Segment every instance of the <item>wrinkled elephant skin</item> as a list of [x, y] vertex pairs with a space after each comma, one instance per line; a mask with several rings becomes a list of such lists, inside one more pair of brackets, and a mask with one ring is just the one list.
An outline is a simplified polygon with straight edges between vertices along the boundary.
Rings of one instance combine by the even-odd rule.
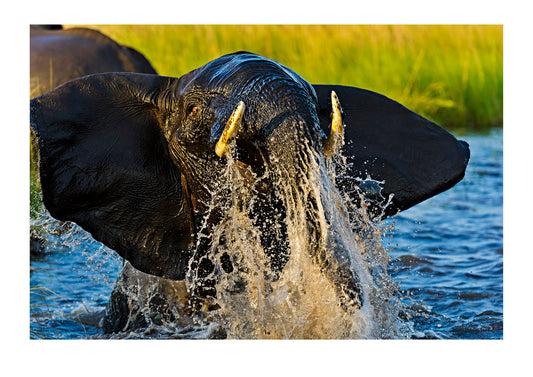
[[[276, 62], [254, 54], [240, 52], [221, 57], [179, 78], [133, 73], [108, 73], [91, 75], [71, 81], [31, 101], [31, 125], [38, 138], [41, 157], [40, 170], [44, 203], [54, 218], [75, 222], [126, 259], [135, 268], [145, 273], [175, 280], [191, 279], [202, 282], [194, 294], [204, 297], [215, 297], [214, 265], [208, 254], [210, 230], [219, 224], [224, 214], [210, 209], [211, 200], [230, 157], [256, 177], [267, 177], [248, 191], [257, 195], [255, 225], [261, 232], [260, 244], [268, 258], [273, 279], [282, 271], [290, 255], [290, 247], [286, 239], [290, 212], [287, 199], [300, 195], [298, 190], [288, 191], [285, 197], [275, 184], [295, 187], [313, 174], [311, 166], [324, 157], [332, 109], [339, 105], [330, 103], [337, 93], [344, 115], [344, 156], [354, 156], [348, 176], [338, 180], [339, 185], [353, 187], [354, 200], [359, 200], [357, 185], [369, 198], [370, 210], [377, 215], [385, 199], [392, 197], [383, 215], [393, 215], [449, 188], [462, 179], [469, 157], [468, 146], [443, 129], [384, 96], [357, 88], [332, 85], [311, 85], [296, 73]], [[324, 229], [314, 221], [320, 198], [310, 193], [302, 209], [309, 240], [309, 252], [328, 278], [340, 277], [345, 306], [361, 307], [365, 300], [358, 277], [348, 267], [341, 252], [332, 259], [324, 253]], [[225, 274], [233, 270], [232, 260], [221, 263]], [[367, 177], [378, 183], [377, 192], [368, 183]]]

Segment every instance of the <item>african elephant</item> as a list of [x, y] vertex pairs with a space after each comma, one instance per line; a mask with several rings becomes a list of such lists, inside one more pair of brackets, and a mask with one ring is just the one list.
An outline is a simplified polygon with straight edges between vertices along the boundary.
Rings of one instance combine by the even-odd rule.
[[[245, 269], [227, 234], [217, 232], [218, 226], [231, 226], [237, 208], [246, 215], [256, 247], [264, 254], [264, 278], [272, 283], [279, 279], [297, 247], [291, 236], [296, 233], [313, 263], [326, 278], [334, 282], [341, 306], [348, 311], [361, 308], [367, 302], [359, 272], [353, 269], [350, 257], [332, 233], [335, 216], [340, 207], [325, 202], [332, 189], [326, 184], [315, 190], [315, 182], [325, 179], [328, 163], [343, 148], [343, 154], [356, 157], [336, 183], [361, 203], [361, 193], [370, 199], [365, 203], [376, 214], [381, 207], [387, 217], [449, 188], [462, 179], [469, 157], [468, 145], [456, 139], [445, 130], [382, 95], [356, 88], [325, 85], [311, 85], [293, 71], [272, 60], [245, 51], [223, 56], [179, 78], [129, 73], [96, 74], [71, 81], [31, 101], [30, 110], [31, 125], [38, 138], [41, 156], [40, 171], [44, 203], [54, 218], [75, 222], [123, 257], [138, 271], [171, 280], [187, 281], [188, 302], [192, 311], [216, 308], [217, 282], [220, 277]], [[227, 177], [228, 166], [240, 184], [236, 191]], [[120, 330], [120, 326], [109, 325], [111, 331]]]

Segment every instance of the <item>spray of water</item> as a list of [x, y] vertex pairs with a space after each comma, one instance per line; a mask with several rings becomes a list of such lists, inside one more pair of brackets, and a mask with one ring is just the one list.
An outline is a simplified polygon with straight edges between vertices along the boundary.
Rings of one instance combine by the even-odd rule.
[[[363, 207], [352, 202], [347, 193], [339, 191], [335, 184], [335, 176], [345, 170], [345, 160], [340, 156], [328, 161], [303, 143], [304, 161], [292, 165], [291, 169], [307, 166], [304, 174], [292, 170], [279, 171], [280, 164], [276, 164], [260, 176], [228, 155], [228, 164], [212, 197], [209, 208], [223, 214], [222, 220], [208, 233], [199, 236], [211, 239], [209, 257], [216, 264], [211, 276], [216, 282], [216, 302], [218, 309], [209, 312], [209, 320], [222, 324], [228, 338], [325, 339], [404, 337], [406, 333], [398, 316], [400, 305], [397, 288], [387, 273], [388, 255], [381, 241], [385, 230], [379, 222], [369, 216]], [[257, 224], [266, 221], [272, 233], [282, 233], [285, 227], [288, 240], [288, 260], [279, 273], [272, 273], [269, 265], [271, 261], [261, 242], [263, 229]], [[285, 210], [285, 217], [262, 219], [256, 217], [265, 215], [256, 211], [258, 198], [257, 183], [264, 180], [270, 181]], [[348, 283], [345, 276], [355, 280], [360, 288], [358, 305], [351, 304], [346, 294]], [[186, 283], [194, 290], [196, 281], [189, 279]], [[224, 265], [228, 258], [232, 264], [231, 272]], [[204, 230], [210, 217], [209, 213], [205, 215]], [[316, 227], [309, 227], [309, 221], [315, 222]]]

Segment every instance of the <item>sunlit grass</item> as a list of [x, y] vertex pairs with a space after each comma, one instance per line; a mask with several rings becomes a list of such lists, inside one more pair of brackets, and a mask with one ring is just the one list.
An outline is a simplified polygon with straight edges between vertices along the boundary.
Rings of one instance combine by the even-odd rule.
[[161, 75], [179, 76], [221, 55], [241, 50], [253, 52], [276, 60], [296, 71], [312, 84], [324, 83], [356, 86], [382, 93], [449, 129], [460, 130], [477, 130], [492, 126], [501, 126], [503, 121], [503, 27], [499, 25], [119, 25], [90, 25], [122, 43], [136, 48], [146, 56]]
[[36, 139], [32, 136], [30, 130], [30, 219], [36, 220], [43, 211], [42, 197], [41, 192], [41, 185], [39, 177], [38, 159], [39, 159], [38, 147]]

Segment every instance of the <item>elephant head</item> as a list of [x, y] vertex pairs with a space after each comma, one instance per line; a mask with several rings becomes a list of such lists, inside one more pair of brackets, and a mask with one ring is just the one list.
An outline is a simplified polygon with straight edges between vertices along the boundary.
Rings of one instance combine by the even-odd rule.
[[[312, 181], [314, 172], [321, 166], [324, 156], [332, 154], [340, 145], [341, 133], [326, 136], [320, 125], [324, 99], [320, 104], [314, 87], [293, 71], [274, 61], [249, 53], [241, 52], [221, 57], [179, 78], [172, 78], [146, 74], [118, 73], [95, 74], [71, 81], [31, 101], [30, 123], [38, 138], [41, 157], [40, 170], [44, 204], [55, 218], [75, 222], [91, 233], [93, 237], [116, 251], [136, 268], [149, 274], [177, 280], [192, 276], [198, 281], [211, 278], [214, 266], [206, 251], [211, 241], [209, 232], [225, 215], [213, 202], [213, 195], [220, 188], [222, 173], [231, 160], [249, 179], [248, 195], [254, 196], [252, 221], [261, 233], [260, 244], [267, 256], [273, 276], [283, 269], [291, 253], [287, 237], [292, 222], [302, 221], [310, 254], [330, 278], [339, 279], [345, 304], [360, 306], [363, 301], [359, 280], [341, 251], [327, 253], [327, 228], [316, 215], [323, 211], [320, 192], [304, 192], [301, 183]], [[464, 154], [458, 157], [461, 162], [444, 173], [446, 182], [461, 179], [465, 163]], [[340, 106], [334, 92], [331, 96], [334, 127], [342, 130]], [[439, 139], [455, 147], [460, 143], [444, 131]], [[220, 256], [223, 271], [233, 271], [232, 260]], [[212, 284], [204, 284], [203, 294], [212, 294]], [[445, 149], [444, 155], [457, 155], [456, 150]], [[408, 162], [432, 164], [434, 159]], [[428, 193], [425, 188], [418, 196], [422, 201]], [[293, 201], [299, 201], [299, 207], [290, 206]], [[442, 185], [440, 181], [429, 186]]]

